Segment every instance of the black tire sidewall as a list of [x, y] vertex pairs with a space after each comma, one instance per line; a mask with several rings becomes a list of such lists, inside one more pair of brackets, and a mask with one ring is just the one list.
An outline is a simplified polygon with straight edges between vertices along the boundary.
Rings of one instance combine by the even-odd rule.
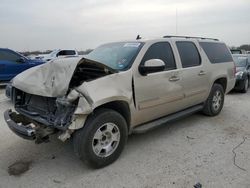
[[[214, 84], [211, 92], [211, 96], [209, 98], [209, 105], [212, 115], [216, 115], [220, 113], [223, 107], [224, 103], [224, 90], [222, 86], [218, 84]], [[222, 97], [221, 105], [220, 106], [218, 110], [215, 110], [213, 106], [213, 98], [215, 94], [218, 90], [221, 93]]]
[[[100, 109], [92, 115], [91, 116], [86, 122], [84, 127], [80, 130], [80, 134], [77, 134], [76, 142], [74, 142], [74, 144], [78, 151], [78, 153], [80, 157], [83, 161], [85, 161], [91, 166], [95, 168], [100, 168], [110, 164], [116, 160], [120, 155], [126, 143], [128, 135], [128, 131], [126, 122], [124, 118], [118, 112], [108, 109]], [[115, 151], [110, 155], [106, 157], [100, 157], [95, 154], [92, 147], [92, 143], [94, 135], [98, 129], [99, 128], [104, 124], [110, 122], [116, 124], [120, 132], [120, 141]]]
[[[249, 85], [249, 81], [248, 77], [246, 77], [243, 84], [244, 84], [244, 86], [242, 92], [245, 93], [248, 91]], [[248, 87], [246, 88], [245, 89], [246, 83], [248, 80]]]

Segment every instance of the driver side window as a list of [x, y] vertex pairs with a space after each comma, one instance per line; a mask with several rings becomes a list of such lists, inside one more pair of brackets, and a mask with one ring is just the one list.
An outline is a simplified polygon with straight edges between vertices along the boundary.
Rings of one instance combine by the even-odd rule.
[[147, 51], [144, 56], [141, 63], [143, 66], [147, 60], [154, 59], [158, 59], [162, 60], [165, 64], [165, 70], [171, 70], [176, 69], [176, 65], [174, 55], [171, 47], [169, 43], [167, 42], [157, 42], [159, 43], [152, 44]]
[[9, 61], [15, 63], [19, 63], [18, 60], [20, 59], [20, 55], [19, 57], [18, 55], [13, 53], [9, 51], [0, 51], [0, 60], [4, 60]]

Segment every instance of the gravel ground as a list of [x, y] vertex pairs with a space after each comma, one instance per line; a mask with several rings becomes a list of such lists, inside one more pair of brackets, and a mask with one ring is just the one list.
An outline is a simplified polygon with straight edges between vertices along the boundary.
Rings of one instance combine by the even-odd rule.
[[[1, 115], [0, 120], [1, 124], [0, 129], [0, 188], [15, 187], [25, 188], [30, 187], [110, 187], [166, 187], [183, 188], [192, 187], [198, 182], [202, 184], [202, 187], [213, 187], [224, 188], [236, 187], [245, 188], [250, 187], [250, 116], [250, 90], [247, 94], [233, 93], [227, 95], [224, 108], [220, 115], [212, 118], [204, 116], [200, 114], [196, 114], [145, 134], [130, 136], [126, 147], [120, 158], [113, 164], [105, 168], [98, 170], [90, 169], [77, 159], [74, 154], [70, 142], [63, 143], [53, 137], [50, 143], [36, 145], [32, 142], [21, 139], [12, 133], [7, 127]], [[31, 164], [30, 169], [26, 172], [19, 176], [10, 176], [8, 173], [8, 167], [14, 163], [20, 161], [24, 161]], [[0, 108], [1, 114], [7, 109], [11, 107], [11, 103], [4, 99], [3, 91], [0, 91]], [[235, 162], [234, 164], [234, 157], [236, 153]]]

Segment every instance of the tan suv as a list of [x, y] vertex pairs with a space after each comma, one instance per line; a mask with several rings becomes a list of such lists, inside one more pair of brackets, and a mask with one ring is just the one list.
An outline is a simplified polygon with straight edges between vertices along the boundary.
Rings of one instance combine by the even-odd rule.
[[13, 80], [12, 99], [14, 103], [16, 113], [8, 109], [4, 115], [7, 123], [11, 130], [21, 137], [40, 143], [49, 140], [49, 135], [58, 134], [58, 138], [64, 141], [72, 137], [75, 152], [82, 160], [86, 161], [93, 167], [98, 168], [108, 165], [117, 159], [121, 153], [127, 140], [128, 134], [135, 133], [142, 133], [181, 117], [189, 115], [198, 111], [203, 111], [205, 115], [214, 116], [219, 114], [223, 106], [224, 95], [234, 87], [235, 81], [235, 67], [229, 50], [224, 43], [214, 39], [166, 36], [162, 38], [150, 40], [138, 40], [105, 44], [97, 48], [84, 58], [69, 58], [56, 60], [28, 70], [19, 75]]

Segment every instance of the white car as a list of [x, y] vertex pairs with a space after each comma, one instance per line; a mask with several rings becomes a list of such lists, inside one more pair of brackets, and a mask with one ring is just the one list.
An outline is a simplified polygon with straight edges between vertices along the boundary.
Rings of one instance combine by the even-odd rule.
[[53, 50], [51, 53], [47, 54], [44, 54], [38, 55], [33, 58], [37, 59], [41, 59], [45, 61], [49, 61], [55, 59], [59, 57], [74, 57], [78, 56], [78, 52], [75, 50], [55, 49], [57, 50]]

